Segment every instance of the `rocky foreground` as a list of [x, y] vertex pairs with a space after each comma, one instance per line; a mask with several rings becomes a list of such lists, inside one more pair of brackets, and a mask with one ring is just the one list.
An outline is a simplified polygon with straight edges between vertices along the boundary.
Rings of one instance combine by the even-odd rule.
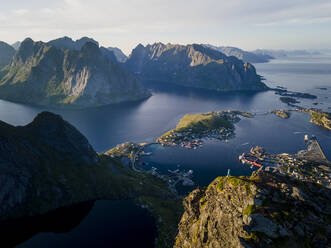
[[263, 167], [248, 177], [218, 177], [206, 188], [199, 188], [190, 193], [183, 201], [185, 211], [179, 225], [179, 230], [174, 248], [195, 247], [300, 247], [330, 247], [331, 237], [331, 186], [331, 163], [327, 161], [319, 147], [317, 140], [312, 140], [307, 149], [295, 155], [284, 154], [270, 155], [264, 152], [258, 154], [253, 148], [251, 156], [255, 156], [253, 160], [261, 164], [266, 163], [268, 167]]
[[189, 247], [324, 247], [329, 247], [331, 240], [331, 226], [330, 219], [331, 209], [330, 205], [331, 197], [331, 190], [313, 183], [306, 183], [283, 176], [263, 171], [253, 173], [252, 177], [220, 177], [216, 179], [205, 189], [197, 189], [184, 199], [184, 205], [185, 211], [179, 225], [179, 230], [174, 247], [182, 248]]

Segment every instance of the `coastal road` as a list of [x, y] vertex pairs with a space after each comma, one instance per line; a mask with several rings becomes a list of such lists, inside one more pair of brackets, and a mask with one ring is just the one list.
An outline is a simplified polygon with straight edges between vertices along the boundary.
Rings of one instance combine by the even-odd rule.
[[133, 153], [130, 154], [132, 155], [131, 158], [132, 156], [131, 161], [132, 169], [136, 172], [142, 172], [136, 168], [135, 165], [137, 154], [139, 153], [139, 149], [137, 152]]

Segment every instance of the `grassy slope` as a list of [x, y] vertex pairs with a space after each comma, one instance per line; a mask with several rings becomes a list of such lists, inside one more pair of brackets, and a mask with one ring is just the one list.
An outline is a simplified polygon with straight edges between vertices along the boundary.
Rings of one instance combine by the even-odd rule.
[[230, 128], [233, 126], [232, 125], [226, 118], [218, 116], [215, 112], [207, 112], [209, 113], [195, 114], [186, 114], [180, 121], [176, 127], [176, 128], [169, 131], [161, 136], [160, 138], [164, 138], [169, 135], [173, 132], [182, 132], [189, 131], [189, 129], [192, 129], [192, 132], [196, 132], [196, 133], [205, 131], [209, 131], [222, 127]]
[[330, 130], [331, 130], [331, 114], [326, 112], [309, 111], [309, 112], [311, 116], [311, 122], [315, 123], [316, 124], [326, 128]]
[[[170, 130], [161, 136], [160, 139], [164, 139], [168, 136], [172, 134], [172, 132], [183, 132], [187, 131], [192, 130], [192, 132], [198, 133], [206, 131], [210, 131], [221, 128], [232, 128], [233, 124], [228, 120], [226, 116], [218, 114], [222, 112], [206, 112], [208, 113], [191, 114], [187, 114], [180, 120], [175, 129]], [[239, 111], [230, 111], [231, 113], [236, 115], [240, 115], [244, 117], [250, 118], [255, 117], [250, 113]]]

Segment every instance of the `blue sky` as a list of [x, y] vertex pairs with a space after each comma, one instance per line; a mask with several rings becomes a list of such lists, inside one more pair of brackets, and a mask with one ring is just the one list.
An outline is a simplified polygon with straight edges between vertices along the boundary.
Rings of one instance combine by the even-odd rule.
[[0, 40], [10, 43], [29, 37], [33, 39], [46, 41], [67, 35], [75, 39], [85, 36], [93, 37], [105, 46], [116, 46], [128, 53], [139, 43], [147, 44], [160, 41], [166, 43], [208, 43], [216, 45], [225, 45], [236, 46], [248, 50], [253, 50], [258, 48], [285, 49], [331, 49], [331, 0], [325, 0], [200, 0], [120, 0], [58, 0], [53, 2], [37, 0], [2, 0], [0, 11]]

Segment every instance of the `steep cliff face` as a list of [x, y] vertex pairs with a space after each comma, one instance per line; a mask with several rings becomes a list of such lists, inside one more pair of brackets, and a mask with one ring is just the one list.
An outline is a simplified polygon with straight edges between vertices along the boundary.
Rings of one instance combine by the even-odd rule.
[[18, 41], [10, 45], [16, 50], [18, 50], [21, 44], [21, 43], [22, 42]]
[[11, 46], [8, 44], [4, 42], [0, 41], [0, 69], [3, 66], [8, 65], [15, 53], [15, 49]]
[[[16, 218], [41, 214], [57, 208], [91, 200], [104, 199], [118, 200], [123, 199], [132, 199], [148, 208], [155, 217], [160, 233], [158, 239], [158, 247], [169, 247], [172, 243], [179, 217], [180, 202], [169, 190], [165, 182], [148, 173], [136, 172], [128, 168], [122, 164], [120, 158], [113, 158], [106, 154], [97, 154], [84, 136], [74, 127], [57, 115], [47, 112], [42, 112], [29, 124], [25, 126], [13, 126], [0, 121], [0, 221], [9, 221]], [[6, 246], [2, 241], [1, 247], [12, 247], [19, 244]]]
[[127, 101], [141, 100], [147, 97], [151, 94], [136, 80], [134, 76], [119, 65], [106, 58], [96, 44], [89, 42], [85, 43], [79, 51], [59, 49], [41, 42], [34, 42], [30, 39], [26, 39], [21, 45], [19, 50], [15, 55], [10, 65], [6, 68], [6, 72], [0, 82], [0, 97], [7, 100], [42, 105], [46, 105], [77, 108], [98, 106]]
[[122, 52], [122, 50], [116, 47], [107, 47], [108, 50], [113, 52], [116, 57], [117, 61], [123, 63], [127, 60], [127, 56]]
[[133, 50], [125, 65], [128, 69], [134, 73], [143, 81], [152, 81], [177, 84], [189, 87], [204, 88], [222, 91], [241, 90], [264, 90], [268, 88], [261, 81], [260, 76], [257, 75], [255, 69], [251, 64], [243, 62], [234, 57], [228, 57], [220, 52], [204, 46], [195, 44], [186, 46], [169, 44], [155, 43], [156, 44], [144, 46], [140, 44]]
[[[83, 181], [75, 186], [66, 180], [70, 179], [66, 175], [62, 174], [63, 170], [72, 170], [72, 172], [79, 170], [84, 170], [84, 167], [95, 166], [99, 161], [98, 156], [84, 136], [79, 133], [75, 128], [65, 121], [59, 116], [46, 112], [39, 114], [29, 125], [15, 127], [0, 121], [0, 182], [1, 186], [0, 195], [0, 219], [19, 213], [24, 214], [37, 212], [45, 210], [51, 207], [47, 205], [51, 201], [54, 208], [59, 206], [65, 203], [65, 201], [72, 202], [79, 201], [84, 194], [80, 195], [76, 193], [71, 195], [69, 192], [74, 190], [76, 186], [81, 186], [86, 192], [90, 192], [92, 188], [91, 179], [89, 175], [82, 173], [77, 174], [83, 176]], [[36, 205], [30, 209], [22, 208], [22, 206], [29, 206], [39, 200], [43, 203]], [[86, 184], [82, 182], [86, 179]]]
[[185, 211], [179, 225], [179, 232], [176, 239], [175, 248], [196, 247], [296, 247], [328, 247], [331, 241], [331, 226], [330, 219], [331, 209], [330, 205], [331, 195], [330, 189], [311, 183], [306, 183], [283, 176], [261, 171], [254, 174], [250, 177], [220, 177], [216, 179], [205, 189], [197, 189], [184, 199], [184, 205]]

